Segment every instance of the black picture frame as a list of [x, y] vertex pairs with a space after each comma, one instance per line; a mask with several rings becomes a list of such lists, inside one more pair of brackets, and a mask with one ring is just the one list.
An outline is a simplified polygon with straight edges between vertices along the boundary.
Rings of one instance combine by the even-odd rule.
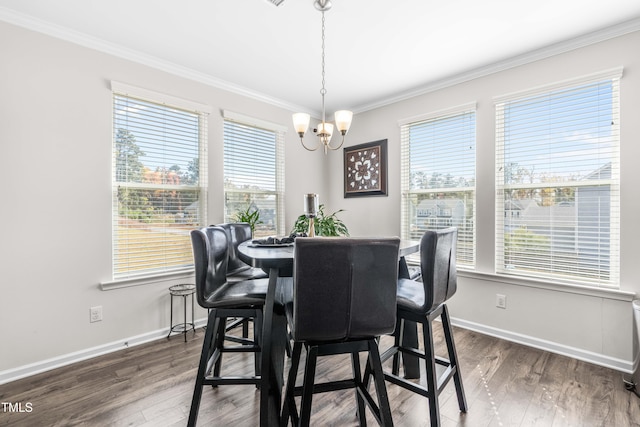
[[344, 158], [344, 197], [381, 196], [387, 196], [387, 139], [386, 139], [343, 148]]

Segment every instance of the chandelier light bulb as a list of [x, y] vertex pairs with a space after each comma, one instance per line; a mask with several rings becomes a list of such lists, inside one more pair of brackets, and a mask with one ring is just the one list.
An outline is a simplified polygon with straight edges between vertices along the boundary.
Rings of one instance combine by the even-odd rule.
[[329, 139], [330, 140], [333, 133], [333, 124], [331, 123], [324, 122], [323, 124], [322, 122], [318, 124], [317, 133], [319, 138], [320, 137], [326, 137], [328, 143]]
[[292, 115], [295, 130], [299, 135], [302, 138], [306, 132], [309, 126], [310, 119], [310, 115], [305, 113], [296, 113]]
[[337, 129], [341, 132], [342, 136], [346, 134], [350, 127], [352, 120], [353, 112], [346, 110], [339, 110], [334, 113], [335, 121]]

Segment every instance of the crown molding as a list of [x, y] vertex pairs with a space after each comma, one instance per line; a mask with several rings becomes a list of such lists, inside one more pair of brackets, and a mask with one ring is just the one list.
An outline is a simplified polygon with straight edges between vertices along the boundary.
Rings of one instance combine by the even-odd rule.
[[[0, 20], [95, 50], [138, 63], [181, 77], [250, 98], [291, 111], [307, 111], [307, 108], [267, 95], [183, 66], [112, 43], [54, 24], [19, 13], [4, 7], [0, 7]], [[508, 59], [469, 70], [374, 102], [363, 104], [352, 109], [356, 114], [382, 107], [417, 96], [422, 95], [522, 65], [530, 63], [640, 30], [640, 17], [634, 19], [522, 54]]]
[[238, 85], [186, 67], [112, 43], [105, 41], [101, 39], [32, 17], [0, 6], [0, 20], [53, 37], [137, 63], [194, 81], [250, 98], [291, 111], [306, 111], [306, 108]]
[[361, 105], [353, 109], [354, 113], [360, 113], [382, 107], [462, 83], [509, 69], [541, 60], [574, 50], [634, 32], [640, 31], [640, 17], [622, 23], [547, 46], [491, 64], [473, 69], [448, 77], [439, 80], [385, 99]]

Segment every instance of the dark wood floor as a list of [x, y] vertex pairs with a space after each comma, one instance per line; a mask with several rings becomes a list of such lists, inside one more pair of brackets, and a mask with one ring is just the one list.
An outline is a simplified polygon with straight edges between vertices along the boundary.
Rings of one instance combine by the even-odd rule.
[[[640, 399], [625, 389], [619, 372], [457, 328], [455, 334], [469, 409], [467, 414], [459, 413], [452, 382], [441, 396], [442, 423], [444, 427], [461, 426], [477, 427], [490, 426], [640, 426]], [[23, 410], [30, 404], [31, 412], [15, 413], [0, 411], [0, 426], [182, 426], [186, 424], [203, 332], [198, 330], [195, 337], [190, 333], [187, 344], [178, 336], [114, 353], [0, 386], [0, 402], [21, 403]], [[198, 425], [235, 426], [254, 426], [258, 424], [258, 391], [252, 386], [228, 386], [216, 388], [205, 387]], [[353, 392], [345, 391], [314, 396], [312, 426], [356, 426]], [[429, 426], [427, 401], [396, 386], [387, 384], [395, 426]], [[350, 369], [348, 360], [337, 356], [323, 359], [318, 369], [318, 377], [334, 378]], [[252, 361], [249, 356], [234, 354], [226, 369], [251, 369]], [[389, 343], [389, 337], [383, 337], [382, 347]]]

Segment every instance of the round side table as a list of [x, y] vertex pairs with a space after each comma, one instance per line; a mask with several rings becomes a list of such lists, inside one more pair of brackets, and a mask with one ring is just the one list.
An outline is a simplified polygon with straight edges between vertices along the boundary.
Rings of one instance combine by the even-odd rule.
[[[169, 287], [171, 297], [170, 318], [170, 325], [171, 325], [169, 333], [167, 336], [168, 339], [173, 333], [182, 333], [184, 336], [184, 340], [186, 343], [186, 334], [189, 330], [193, 330], [195, 334], [194, 313], [194, 303], [195, 285], [191, 284], [180, 284]], [[183, 297], [184, 318], [182, 323], [173, 324], [173, 301], [174, 297]], [[191, 295], [191, 322], [187, 323], [187, 297]]]

